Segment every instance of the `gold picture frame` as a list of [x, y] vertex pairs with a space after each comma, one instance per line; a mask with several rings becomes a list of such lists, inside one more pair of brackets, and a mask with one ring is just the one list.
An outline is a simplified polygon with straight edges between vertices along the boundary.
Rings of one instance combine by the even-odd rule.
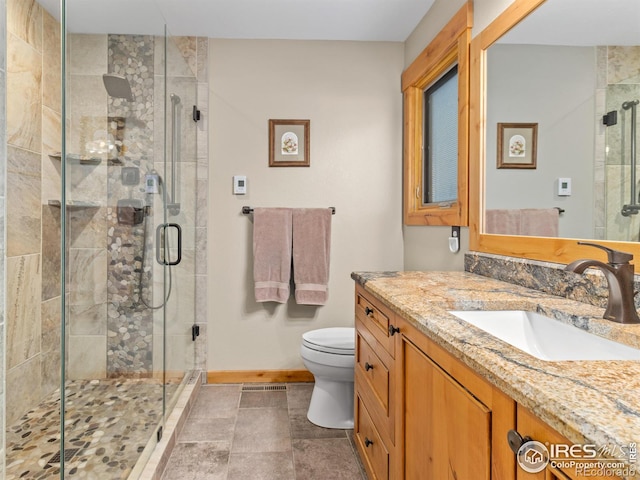
[[497, 123], [498, 138], [497, 143], [497, 169], [536, 169], [537, 163], [537, 123]]
[[269, 167], [310, 167], [310, 120], [291, 120], [269, 119]]

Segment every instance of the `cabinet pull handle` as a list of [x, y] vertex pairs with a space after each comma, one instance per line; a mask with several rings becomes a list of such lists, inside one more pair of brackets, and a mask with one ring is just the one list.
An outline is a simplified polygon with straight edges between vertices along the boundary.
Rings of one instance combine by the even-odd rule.
[[[523, 437], [520, 433], [515, 430], [509, 430], [507, 434], [507, 439], [510, 449], [517, 455], [522, 447], [528, 443], [533, 441], [532, 437], [527, 436]], [[568, 476], [556, 467], [550, 465], [546, 467], [549, 471], [553, 472], [553, 477], [559, 480], [570, 480]]]
[[374, 367], [374, 366], [370, 364], [367, 361], [365, 364], [365, 370], [368, 371], [373, 369]]
[[528, 436], [522, 437], [518, 431], [514, 430], [509, 430], [507, 434], [507, 439], [509, 446], [513, 453], [517, 455], [521, 447], [526, 443], [527, 443], [533, 440]]
[[369, 308], [370, 307], [365, 307], [365, 312], [366, 316], [372, 316], [370, 315], [374, 312], [373, 309]]
[[390, 336], [394, 336], [395, 334], [400, 332], [400, 329], [391, 324], [390, 324], [388, 328], [389, 334]]
[[366, 436], [365, 439], [365, 447], [367, 447], [368, 448], [371, 444], [372, 446], [374, 442], [368, 438]]

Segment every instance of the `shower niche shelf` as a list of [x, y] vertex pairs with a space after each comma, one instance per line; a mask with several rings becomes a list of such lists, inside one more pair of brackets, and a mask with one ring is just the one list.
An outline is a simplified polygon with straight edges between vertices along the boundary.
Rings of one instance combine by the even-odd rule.
[[[71, 209], [76, 208], [76, 209], [85, 208], [99, 208], [100, 206], [97, 202], [84, 201], [70, 200], [66, 202], [66, 207]], [[61, 204], [60, 200], [48, 200], [48, 205], [54, 207], [61, 208]]]
[[[67, 154], [67, 161], [71, 163], [78, 163], [82, 165], [98, 165], [102, 163], [103, 159], [98, 157], [91, 157], [74, 154]], [[115, 158], [107, 158], [107, 165], [112, 166], [120, 166], [124, 165], [124, 161], [117, 157]], [[61, 161], [62, 156], [60, 152], [53, 152], [55, 153], [48, 154], [49, 158], [56, 161]]]
[[[97, 165], [101, 163], [102, 159], [98, 157], [94, 157], [86, 156], [75, 154], [67, 154], [66, 157], [67, 161], [73, 163], [78, 163], [82, 165]], [[61, 161], [62, 157], [61, 152], [57, 152], [47, 155], [53, 160]]]

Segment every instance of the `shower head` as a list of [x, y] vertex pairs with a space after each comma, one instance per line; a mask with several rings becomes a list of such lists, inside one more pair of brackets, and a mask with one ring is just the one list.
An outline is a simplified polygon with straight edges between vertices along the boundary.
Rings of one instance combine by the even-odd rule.
[[107, 74], [103, 74], [103, 82], [108, 94], [112, 97], [125, 99], [129, 101], [133, 101], [133, 96], [129, 82], [124, 76], [109, 73]]
[[627, 110], [640, 103], [640, 100], [635, 100], [631, 101], [627, 101], [622, 104], [622, 108], [625, 110]]

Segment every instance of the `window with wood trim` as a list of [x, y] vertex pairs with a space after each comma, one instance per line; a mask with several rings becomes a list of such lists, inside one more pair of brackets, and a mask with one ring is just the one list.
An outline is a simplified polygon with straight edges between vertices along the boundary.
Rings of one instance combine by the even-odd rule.
[[467, 2], [403, 73], [402, 86], [404, 101], [404, 184], [403, 188], [404, 206], [404, 224], [409, 225], [468, 225], [468, 157], [469, 115], [469, 50], [472, 22], [472, 2]]

